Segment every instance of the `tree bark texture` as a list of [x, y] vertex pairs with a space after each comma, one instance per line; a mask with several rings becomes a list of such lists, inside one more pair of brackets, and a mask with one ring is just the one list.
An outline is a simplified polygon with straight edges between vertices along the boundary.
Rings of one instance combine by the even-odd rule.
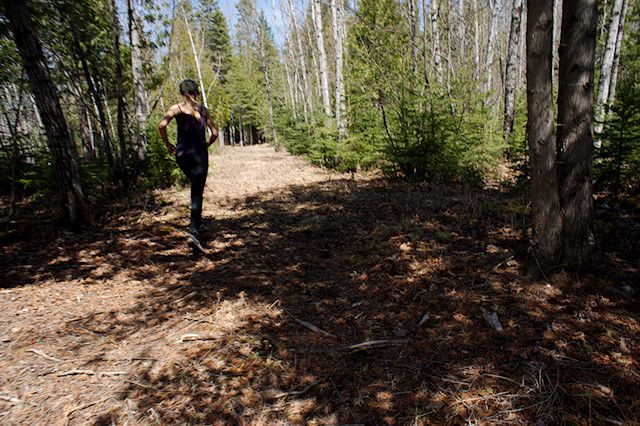
[[40, 42], [33, 30], [34, 26], [31, 17], [24, 0], [3, 0], [5, 13], [30, 82], [31, 87], [45, 131], [49, 148], [52, 156], [55, 174], [62, 201], [62, 219], [74, 227], [83, 223], [90, 224], [91, 220], [85, 203], [77, 166], [72, 154], [73, 150], [69, 130], [63, 114], [56, 88], [51, 78]]
[[564, 0], [559, 62], [558, 119], [558, 152], [560, 200], [563, 214], [563, 261], [571, 267], [582, 267], [589, 262], [593, 245], [592, 223], [593, 219], [592, 154], [593, 139], [592, 134], [595, 50], [597, 29], [597, 0]]
[[533, 245], [534, 255], [543, 268], [557, 262], [560, 250], [562, 226], [556, 169], [556, 156], [554, 138], [553, 95], [551, 78], [553, 33], [553, 0], [527, 0], [527, 101], [528, 119], [527, 128], [529, 148], [533, 230]]
[[144, 160], [147, 148], [146, 129], [146, 117], [148, 113], [147, 102], [147, 97], [144, 83], [140, 42], [140, 37], [134, 0], [128, 0], [128, 14], [129, 34], [131, 45], [131, 57], [134, 95], [134, 104], [135, 108], [137, 125], [136, 134], [136, 142], [135, 149], [140, 161]]
[[498, 17], [498, 6], [496, 0], [489, 0], [489, 14], [488, 31], [485, 55], [485, 62], [483, 67], [484, 71], [484, 76], [483, 93], [487, 94], [491, 90], [492, 78], [492, 73], [494, 50], [495, 37]]
[[507, 51], [507, 59], [505, 77], [504, 114], [503, 130], [505, 139], [511, 136], [513, 130], [515, 107], [515, 92], [518, 74], [518, 65], [520, 61], [521, 20], [523, 5], [523, 0], [513, 0], [511, 23], [509, 39]]
[[436, 80], [438, 83], [442, 83], [441, 49], [440, 44], [440, 39], [438, 19], [439, 15], [438, 0], [432, 0], [430, 7], [431, 8], [430, 13], [431, 26], [432, 50], [433, 61], [436, 75]]
[[600, 72], [596, 105], [595, 126], [596, 133], [601, 133], [603, 129], [603, 124], [607, 111], [608, 107], [607, 103], [609, 96], [610, 87], [619, 29], [622, 16], [622, 12], [624, 0], [614, 0], [613, 3], [611, 17], [608, 30], [607, 39], [603, 53]]
[[342, 22], [343, 18], [343, 0], [331, 0], [332, 21], [335, 54], [336, 58], [336, 73], [335, 106], [336, 122], [338, 130], [338, 134], [339, 140], [343, 140], [346, 136], [346, 118], [345, 97], [343, 75], [343, 50], [344, 38], [343, 29], [344, 27]]

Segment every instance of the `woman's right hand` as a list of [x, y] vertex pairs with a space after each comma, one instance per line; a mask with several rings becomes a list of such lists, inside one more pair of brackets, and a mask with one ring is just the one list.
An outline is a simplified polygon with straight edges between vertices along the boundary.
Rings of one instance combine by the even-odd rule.
[[167, 148], [170, 155], [175, 155], [176, 153], [176, 147], [172, 144], [168, 143], [170, 144], [167, 144]]

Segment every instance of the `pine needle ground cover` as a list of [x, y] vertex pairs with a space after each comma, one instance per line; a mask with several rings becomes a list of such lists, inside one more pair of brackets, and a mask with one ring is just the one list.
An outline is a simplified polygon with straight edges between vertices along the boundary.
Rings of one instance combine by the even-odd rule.
[[499, 423], [522, 424], [593, 423], [636, 424], [640, 400], [637, 210], [614, 216], [611, 211], [598, 211], [598, 230], [607, 260], [591, 274], [528, 276], [526, 201], [495, 191], [464, 192], [455, 188], [390, 183], [375, 176], [344, 175], [312, 167], [300, 159], [262, 145], [245, 148], [228, 148], [213, 158], [205, 196], [205, 218], [210, 229], [203, 239], [209, 255], [193, 258], [184, 244], [187, 221], [188, 189], [160, 190], [126, 210], [117, 211], [100, 230], [80, 235], [66, 233], [44, 237], [27, 226], [25, 239], [6, 241], [1, 245], [0, 336], [0, 422], [4, 424], [424, 424]]

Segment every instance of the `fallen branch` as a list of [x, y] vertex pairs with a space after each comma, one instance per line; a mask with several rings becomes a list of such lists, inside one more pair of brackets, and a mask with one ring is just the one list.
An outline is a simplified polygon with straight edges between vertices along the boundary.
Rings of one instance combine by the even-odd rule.
[[74, 408], [68, 412], [67, 412], [65, 417], [69, 417], [74, 413], [81, 410], [100, 404], [112, 398], [111, 396], [108, 397], [98, 401], [96, 401], [79, 406]]
[[50, 356], [43, 352], [39, 350], [35, 349], [29, 349], [25, 352], [28, 352], [33, 353], [42, 357], [48, 360], [56, 362], [63, 362], [63, 360]]
[[75, 369], [71, 370], [57, 374], [57, 377], [61, 377], [75, 375], [89, 375], [106, 376], [110, 376], [125, 375], [130, 373], [124, 371], [104, 372], [96, 372], [92, 370], [81, 370]]
[[311, 323], [306, 321], [295, 318], [296, 321], [303, 326], [317, 333], [325, 335], [331, 337], [336, 337], [335, 335], [327, 332], [323, 330]]
[[15, 397], [6, 396], [4, 395], [0, 395], [0, 400], [7, 402], [14, 403], [12, 404], [17, 404], [21, 402], [21, 400]]
[[177, 343], [181, 343], [191, 341], [199, 341], [216, 340], [220, 338], [222, 336], [209, 335], [201, 336], [197, 334], [186, 334], [182, 336], [175, 342]]
[[299, 391], [294, 391], [286, 392], [275, 395], [275, 399], [279, 398], [291, 396], [296, 396], [305, 394], [307, 392], [313, 387], [321, 383], [321, 380], [319, 380], [312, 383], [311, 383], [301, 390]]
[[182, 297], [171, 302], [172, 304], [176, 304], [188, 299], [197, 294], [196, 290]]
[[345, 351], [356, 352], [373, 349], [388, 347], [403, 344], [408, 342], [407, 338], [399, 340], [379, 340], [367, 341], [355, 344], [340, 347], [328, 348], [296, 348], [290, 350], [301, 353], [322, 353], [341, 352]]
[[155, 391], [159, 391], [156, 388], [146, 385], [143, 384], [138, 382], [125, 379], [122, 380], [125, 382], [142, 388], [151, 390]]

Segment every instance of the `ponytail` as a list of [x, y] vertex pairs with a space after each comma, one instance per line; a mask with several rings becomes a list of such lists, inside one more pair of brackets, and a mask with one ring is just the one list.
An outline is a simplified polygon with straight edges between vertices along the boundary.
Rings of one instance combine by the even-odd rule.
[[[194, 80], [190, 79], [185, 79], [179, 84], [180, 92], [186, 99], [189, 102], [192, 109], [191, 115], [199, 121], [201, 117], [199, 109], [200, 107], [197, 103], [193, 97], [198, 91], [198, 85]], [[197, 111], [196, 106], [199, 106]]]
[[201, 113], [196, 108], [197, 105], [199, 109], [199, 105], [196, 102], [194, 98], [188, 93], [183, 94], [190, 103], [191, 107], [191, 114], [196, 120], [200, 121], [201, 117]]

